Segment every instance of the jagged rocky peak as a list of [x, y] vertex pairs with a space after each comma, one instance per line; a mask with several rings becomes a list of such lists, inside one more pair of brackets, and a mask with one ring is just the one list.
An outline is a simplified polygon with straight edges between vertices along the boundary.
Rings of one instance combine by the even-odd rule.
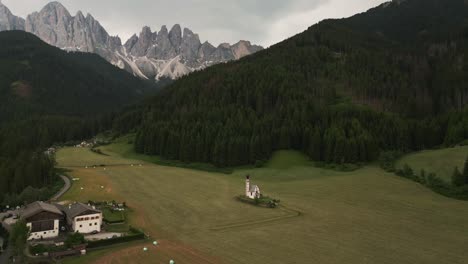
[[124, 47], [127, 52], [127, 53], [131, 51], [134, 46], [138, 41], [138, 36], [135, 34], [134, 34], [125, 42]]
[[[132, 47], [131, 50], [126, 50], [132, 55], [138, 57], [146, 56], [147, 53], [149, 49], [154, 43], [156, 41], [157, 33], [157, 32], [152, 33], [154, 32], [151, 31], [150, 27], [144, 26], [146, 27], [143, 27], [139, 37], [136, 38], [136, 41]], [[131, 41], [135, 41], [135, 37], [134, 39]]]
[[223, 62], [236, 59], [235, 58], [233, 52], [229, 43], [221, 43], [211, 55], [209, 58], [210, 61], [218, 61]]
[[163, 25], [160, 30], [156, 37], [156, 39], [154, 45], [149, 49], [147, 53], [147, 57], [156, 59], [165, 60], [169, 60], [177, 56], [178, 55], [178, 51], [177, 50], [173, 45], [170, 39], [170, 34], [167, 29], [168, 28], [164, 25]]
[[60, 3], [55, 1], [48, 4], [39, 12], [35, 12], [28, 16], [26, 20], [25, 26], [25, 30], [35, 34], [48, 43], [60, 47], [65, 47], [69, 44], [68, 39], [68, 33], [70, 22], [72, 19], [72, 17], [66, 8]]
[[0, 31], [11, 30], [24, 30], [25, 21], [21, 18], [13, 15], [11, 11], [4, 5], [2, 4], [1, 0], [0, 1]]
[[183, 58], [190, 61], [194, 61], [198, 59], [198, 54], [200, 49], [201, 43], [198, 34], [194, 34], [190, 29], [186, 28], [185, 27], [183, 34], [182, 42], [181, 47], [181, 54]]
[[81, 12], [83, 11], [78, 11], [76, 15], [75, 14], [75, 19], [82, 20], [80, 21], [85, 21], [86, 19], [83, 13]]
[[64, 15], [70, 17], [71, 17], [70, 13], [68, 11], [60, 2], [56, 1], [53, 1], [47, 4], [46, 4], [40, 12], [49, 12], [53, 11], [57, 12], [57, 16], [59, 16], [59, 17]]
[[77, 50], [87, 52], [92, 52], [97, 53], [107, 59], [112, 51], [114, 51], [122, 46], [120, 38], [116, 37], [111, 37], [97, 20], [90, 14], [85, 15], [79, 10], [75, 16], [71, 16], [67, 9], [60, 3], [55, 1], [48, 4], [38, 12], [34, 12], [27, 17], [25, 26], [25, 30], [36, 35], [49, 44], [68, 50]]
[[162, 25], [164, 26], [161, 26], [160, 34], [167, 35], [168, 35], [168, 30], [166, 25]]
[[226, 43], [216, 48], [208, 42], [201, 44], [199, 35], [186, 28], [182, 28], [179, 24], [175, 24], [168, 32], [167, 26], [162, 26], [159, 32], [153, 32], [150, 27], [144, 26], [140, 33], [132, 35], [123, 46], [121, 39], [117, 36], [110, 36], [103, 26], [90, 14], [84, 15], [80, 10], [73, 17], [62, 4], [56, 1], [49, 3], [39, 11], [28, 15], [26, 20], [13, 16], [8, 8], [2, 4], [0, 0], [0, 31], [5, 30], [18, 29], [27, 31], [36, 35], [46, 42], [62, 49], [96, 53], [115, 65], [132, 73], [136, 76], [146, 79], [159, 79], [163, 77], [177, 78], [196, 70], [219, 63], [240, 58], [258, 51], [261, 47], [252, 45], [247, 41], [242, 41], [232, 46]]
[[240, 41], [232, 46], [233, 56], [234, 54], [235, 59], [239, 59], [243, 57], [247, 56], [251, 54], [259, 51], [263, 49], [261, 46], [253, 45], [252, 45], [250, 41], [240, 40], [242, 41]]
[[179, 24], [175, 24], [172, 28], [169, 33], [169, 38], [174, 48], [178, 49], [182, 43], [182, 30], [180, 25]]
[[215, 52], [216, 48], [212, 44], [207, 41], [205, 41], [201, 46], [199, 52], [199, 60], [203, 61], [207, 61], [211, 55]]

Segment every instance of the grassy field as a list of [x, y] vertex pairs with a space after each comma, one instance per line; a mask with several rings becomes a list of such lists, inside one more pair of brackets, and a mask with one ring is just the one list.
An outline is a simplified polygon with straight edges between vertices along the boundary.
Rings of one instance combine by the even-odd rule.
[[462, 146], [464, 147], [459, 147], [435, 150], [424, 151], [408, 155], [404, 157], [397, 163], [397, 167], [401, 167], [405, 164], [409, 165], [418, 173], [423, 169], [427, 172], [433, 172], [437, 174], [440, 178], [450, 182], [455, 167], [457, 166], [461, 172], [463, 169], [464, 163], [468, 155], [468, 146]]
[[[131, 245], [121, 250], [104, 250], [82, 258], [66, 260], [65, 263], [167, 263], [172, 258], [178, 263], [230, 263], [234, 264], [253, 263], [285, 264], [292, 263], [466, 263], [468, 239], [468, 203], [443, 197], [415, 183], [384, 172], [376, 167], [367, 167], [351, 172], [339, 172], [312, 167], [305, 157], [298, 153], [287, 151], [278, 152], [262, 169], [240, 169], [229, 175], [144, 163], [140, 166], [122, 156], [129, 148], [120, 143], [100, 148], [110, 156], [97, 155], [86, 149], [61, 149], [58, 154], [59, 166], [74, 165], [72, 176], [81, 179], [64, 198], [71, 200], [112, 200], [125, 201], [135, 212], [129, 217], [132, 224], [142, 228], [154, 238], [162, 242], [160, 248], [151, 248], [150, 252], [143, 253], [140, 246]], [[281, 199], [281, 207], [276, 209], [260, 208], [236, 201], [235, 196], [243, 193], [245, 174], [250, 174], [254, 184], [258, 184], [265, 195]], [[96, 158], [107, 168], [83, 168]], [[100, 185], [105, 186], [105, 192], [101, 190]]]
[[124, 222], [126, 218], [125, 216], [125, 212], [119, 211], [114, 211], [110, 209], [112, 208], [105, 208], [103, 209], [102, 210], [103, 216], [105, 221], [114, 222]]
[[234, 170], [239, 168], [219, 168], [211, 164], [203, 163], [185, 163], [180, 161], [174, 160], [167, 160], [162, 158], [158, 156], [150, 156], [137, 153], [133, 151], [133, 145], [129, 144], [134, 141], [134, 135], [131, 134], [126, 136], [116, 139], [113, 144], [98, 148], [111, 153], [118, 153], [120, 157], [130, 160], [137, 160], [155, 164], [159, 165], [175, 167], [182, 168], [194, 169], [203, 171], [225, 173], [231, 174]]

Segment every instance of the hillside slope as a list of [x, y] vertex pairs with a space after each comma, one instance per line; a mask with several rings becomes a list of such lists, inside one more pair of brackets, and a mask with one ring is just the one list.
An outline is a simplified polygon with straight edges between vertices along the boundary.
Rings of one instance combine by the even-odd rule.
[[[442, 144], [452, 144], [468, 136], [467, 114], [461, 112], [468, 102], [468, 44], [468, 5], [462, 0], [408, 0], [390, 2], [348, 19], [323, 21], [294, 37], [240, 61], [216, 66], [181, 79], [136, 111], [123, 115], [117, 126], [123, 133], [137, 127], [139, 132], [135, 144], [136, 151], [187, 161], [211, 162], [221, 166], [239, 165], [267, 159], [274, 149], [297, 149], [306, 152], [314, 159], [338, 163], [374, 160], [381, 149], [418, 150]], [[143, 120], [136, 124], [129, 120]]]
[[110, 64], [97, 55], [86, 53], [68, 53], [57, 48], [50, 46], [31, 34], [19, 31], [0, 32], [0, 93], [0, 120], [11, 117], [19, 112], [27, 112], [68, 115], [69, 114], [80, 115], [113, 110], [134, 102], [143, 97], [143, 95], [151, 90], [151, 86]]
[[[41, 187], [54, 185], [57, 180], [54, 170], [54, 161], [42, 152], [54, 143], [89, 138], [102, 129], [109, 126], [111, 118], [101, 119], [99, 117], [138, 101], [146, 94], [154, 90], [153, 84], [146, 83], [128, 73], [113, 66], [97, 55], [86, 53], [68, 53], [57, 48], [50, 46], [31, 34], [19, 31], [0, 32], [0, 202], [11, 205], [23, 203], [25, 198], [41, 200], [46, 199], [47, 189], [37, 190]], [[27, 189], [26, 194], [17, 197], [28, 185], [36, 190]]]

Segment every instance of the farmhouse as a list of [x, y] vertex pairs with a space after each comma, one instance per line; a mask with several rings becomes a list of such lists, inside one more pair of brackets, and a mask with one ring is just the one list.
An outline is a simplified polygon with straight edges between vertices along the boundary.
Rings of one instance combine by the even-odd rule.
[[250, 175], [246, 176], [246, 193], [245, 195], [251, 199], [260, 198], [261, 193], [259, 187], [256, 185], [251, 185], [250, 180]]
[[86, 205], [82, 203], [75, 203], [68, 206], [63, 206], [62, 209], [66, 216], [67, 224], [71, 227], [71, 231], [80, 233], [87, 234], [101, 231], [102, 220], [102, 211], [98, 210], [93, 207]]
[[25, 220], [27, 226], [30, 230], [28, 240], [41, 239], [53, 238], [58, 237], [59, 233], [60, 222], [64, 219], [64, 214], [55, 206], [47, 203], [41, 202], [35, 202], [28, 205], [21, 213], [21, 218]]

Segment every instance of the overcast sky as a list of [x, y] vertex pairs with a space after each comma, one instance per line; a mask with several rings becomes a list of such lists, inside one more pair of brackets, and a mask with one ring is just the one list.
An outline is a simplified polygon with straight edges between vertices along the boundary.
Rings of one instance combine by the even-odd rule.
[[[248, 40], [266, 47], [303, 31], [312, 25], [326, 18], [341, 18], [365, 11], [387, 0], [232, 0], [228, 1], [220, 0], [59, 0], [73, 15], [79, 10], [93, 15], [106, 29], [112, 35], [119, 35], [124, 43], [133, 33], [139, 33], [144, 25], [148, 25], [154, 30], [158, 31], [162, 25], [167, 25], [169, 29], [172, 25], [177, 23], [189, 28], [199, 35], [202, 42], [207, 40], [216, 45], [223, 42], [233, 43], [243, 39]], [[16, 15], [24, 17], [28, 14], [41, 9], [50, 0], [0, 0]]]

